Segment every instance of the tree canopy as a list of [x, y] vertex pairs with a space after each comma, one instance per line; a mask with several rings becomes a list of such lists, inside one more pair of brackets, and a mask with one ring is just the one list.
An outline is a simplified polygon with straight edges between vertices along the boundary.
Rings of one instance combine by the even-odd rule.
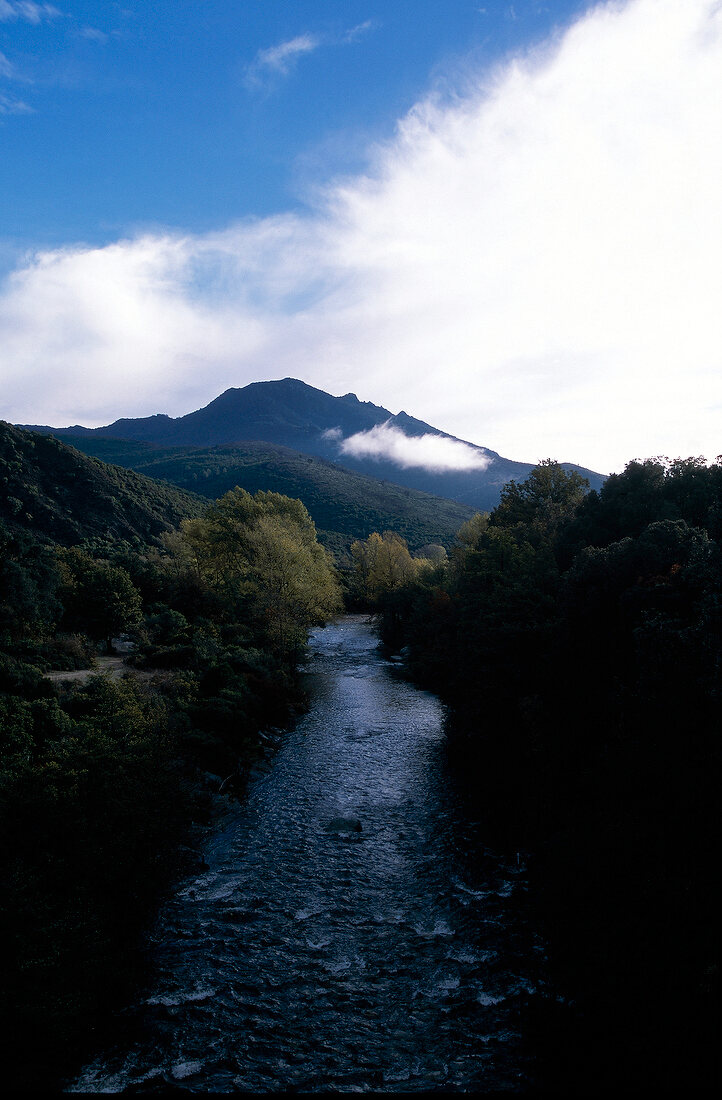
[[253, 496], [243, 489], [237, 488], [228, 492], [199, 519], [187, 520], [182, 524], [180, 539], [171, 544], [191, 563], [199, 578], [220, 592], [234, 613], [246, 611], [264, 622], [273, 645], [282, 653], [293, 653], [303, 643], [308, 626], [322, 623], [341, 610], [340, 588], [328, 554], [317, 541], [315, 527], [303, 503], [276, 493], [261, 490]]
[[375, 531], [364, 541], [357, 541], [352, 544], [351, 550], [354, 567], [356, 590], [361, 597], [375, 602], [383, 595], [412, 582], [422, 572], [445, 560], [446, 555], [442, 547], [429, 546], [434, 558], [412, 557], [405, 540], [393, 531], [384, 531], [381, 536]]
[[492, 512], [489, 521], [493, 527], [510, 527], [520, 524], [537, 527], [549, 531], [555, 531], [561, 521], [571, 518], [589, 488], [589, 482], [576, 471], [567, 472], [557, 461], [546, 459], [533, 469], [526, 480], [522, 482], [510, 481], [503, 487], [499, 504]]

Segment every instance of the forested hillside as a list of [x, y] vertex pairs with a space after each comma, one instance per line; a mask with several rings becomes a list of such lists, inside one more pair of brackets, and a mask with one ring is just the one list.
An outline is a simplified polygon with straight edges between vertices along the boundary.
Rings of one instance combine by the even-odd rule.
[[0, 519], [12, 529], [21, 529], [65, 545], [95, 537], [146, 542], [173, 528], [184, 518], [200, 515], [205, 503], [192, 494], [90, 458], [52, 437], [22, 430], [0, 421]]
[[474, 511], [469, 506], [354, 472], [324, 459], [301, 454], [284, 447], [258, 442], [250, 442], [231, 447], [179, 448], [154, 448], [142, 443], [108, 439], [93, 435], [63, 438], [65, 442], [106, 462], [117, 464], [213, 499], [238, 485], [248, 491], [269, 490], [301, 499], [315, 522], [321, 541], [342, 560], [346, 560], [351, 541], [368, 537], [372, 531], [394, 528], [416, 549], [431, 541], [450, 545], [456, 530]]
[[[440, 692], [451, 703], [450, 750], [468, 781], [470, 797], [502, 845], [532, 852], [532, 881], [549, 948], [552, 983], [549, 998], [529, 999], [526, 1025], [536, 1032], [548, 1088], [573, 1090], [592, 1073], [598, 1092], [699, 1089], [719, 1082], [718, 1018], [721, 836], [719, 818], [722, 637], [722, 465], [693, 460], [670, 461], [634, 462], [596, 493], [554, 463], [541, 464], [525, 482], [507, 485], [498, 508], [463, 525], [449, 560], [366, 593], [382, 610], [384, 636], [394, 648], [404, 647], [411, 675]], [[364, 586], [364, 556], [359, 554], [356, 583]]]

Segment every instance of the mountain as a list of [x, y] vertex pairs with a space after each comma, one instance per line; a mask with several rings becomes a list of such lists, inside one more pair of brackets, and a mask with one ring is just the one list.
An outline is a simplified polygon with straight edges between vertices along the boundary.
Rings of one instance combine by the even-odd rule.
[[[264, 442], [325, 459], [368, 476], [463, 503], [478, 510], [489, 510], [497, 504], [502, 486], [511, 479], [523, 480], [534, 466], [510, 460], [489, 449], [466, 443], [403, 412], [397, 414], [368, 402], [359, 401], [354, 393], [337, 398], [295, 379], [288, 378], [278, 381], [253, 383], [245, 387], [229, 389], [203, 408], [176, 419], [163, 414], [138, 419], [126, 418], [93, 430], [76, 425], [68, 428], [34, 427], [60, 437], [73, 436], [80, 447], [80, 440], [102, 437], [141, 442], [157, 447], [207, 447], [234, 445], [247, 442]], [[600, 488], [604, 476], [567, 462], [564, 468], [577, 470], [589, 479], [592, 488]], [[406, 463], [423, 461], [425, 465], [402, 465], [393, 454]]]
[[0, 521], [12, 530], [22, 528], [41, 538], [69, 546], [93, 537], [146, 543], [156, 541], [161, 534], [178, 526], [182, 518], [201, 515], [208, 503], [200, 497], [170, 485], [165, 485], [137, 473], [109, 465], [83, 454], [55, 438], [18, 429], [0, 420]]
[[17, 428], [0, 421], [0, 521], [12, 528], [24, 528], [39, 537], [67, 545], [98, 537], [150, 543], [188, 517], [201, 515], [208, 502], [239, 484], [251, 492], [264, 489], [303, 499], [319, 530], [320, 539], [343, 560], [353, 539], [363, 539], [374, 530], [394, 529], [407, 539], [413, 550], [432, 542], [449, 545], [460, 525], [474, 512], [471, 508], [352, 472], [327, 461], [276, 446], [255, 442], [233, 448], [157, 448], [139, 442], [110, 439], [93, 433], [62, 439]]
[[469, 506], [366, 476], [315, 456], [305, 455], [285, 447], [254, 441], [232, 447], [192, 448], [163, 448], [136, 441], [125, 441], [88, 434], [79, 437], [65, 436], [64, 441], [106, 462], [113, 463], [213, 499], [238, 485], [251, 492], [264, 489], [301, 499], [315, 522], [322, 542], [343, 561], [352, 540], [366, 538], [373, 530], [395, 529], [415, 551], [429, 543], [450, 544], [456, 531], [474, 512]]

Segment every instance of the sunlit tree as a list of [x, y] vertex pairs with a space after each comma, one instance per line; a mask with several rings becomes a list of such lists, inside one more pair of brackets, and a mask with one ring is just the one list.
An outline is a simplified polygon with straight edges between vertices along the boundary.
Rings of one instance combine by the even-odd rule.
[[414, 558], [409, 551], [406, 541], [393, 531], [385, 531], [382, 536], [374, 531], [366, 540], [353, 542], [351, 550], [358, 591], [367, 598], [375, 601], [382, 595], [392, 591], [416, 579], [423, 570], [432, 568], [435, 563], [431, 558]]
[[303, 643], [308, 627], [325, 621], [341, 610], [340, 588], [329, 556], [317, 540], [315, 527], [304, 505], [299, 501], [271, 492], [260, 491], [254, 495], [236, 487], [208, 509], [204, 517], [184, 522], [175, 549], [208, 585], [222, 592], [234, 614], [248, 612], [263, 622], [273, 645], [283, 657], [292, 657]]

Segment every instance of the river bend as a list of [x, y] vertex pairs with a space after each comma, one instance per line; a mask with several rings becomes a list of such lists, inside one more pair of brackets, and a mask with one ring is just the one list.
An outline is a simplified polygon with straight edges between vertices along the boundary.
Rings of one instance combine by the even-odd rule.
[[184, 885], [166, 905], [153, 932], [154, 987], [131, 1011], [125, 1041], [87, 1066], [70, 1091], [155, 1091], [174, 1086], [192, 1092], [328, 1091], [519, 1090], [529, 1086], [519, 1031], [519, 1006], [532, 989], [538, 946], [524, 918], [525, 869], [515, 856], [505, 860], [484, 847], [481, 825], [469, 819], [446, 759], [444, 709], [438, 699], [403, 680], [382, 656], [368, 619], [350, 615], [312, 635], [307, 677], [312, 703], [309, 713], [284, 737], [269, 769], [251, 779], [247, 797], [224, 829], [209, 840], [204, 856], [209, 869]]

